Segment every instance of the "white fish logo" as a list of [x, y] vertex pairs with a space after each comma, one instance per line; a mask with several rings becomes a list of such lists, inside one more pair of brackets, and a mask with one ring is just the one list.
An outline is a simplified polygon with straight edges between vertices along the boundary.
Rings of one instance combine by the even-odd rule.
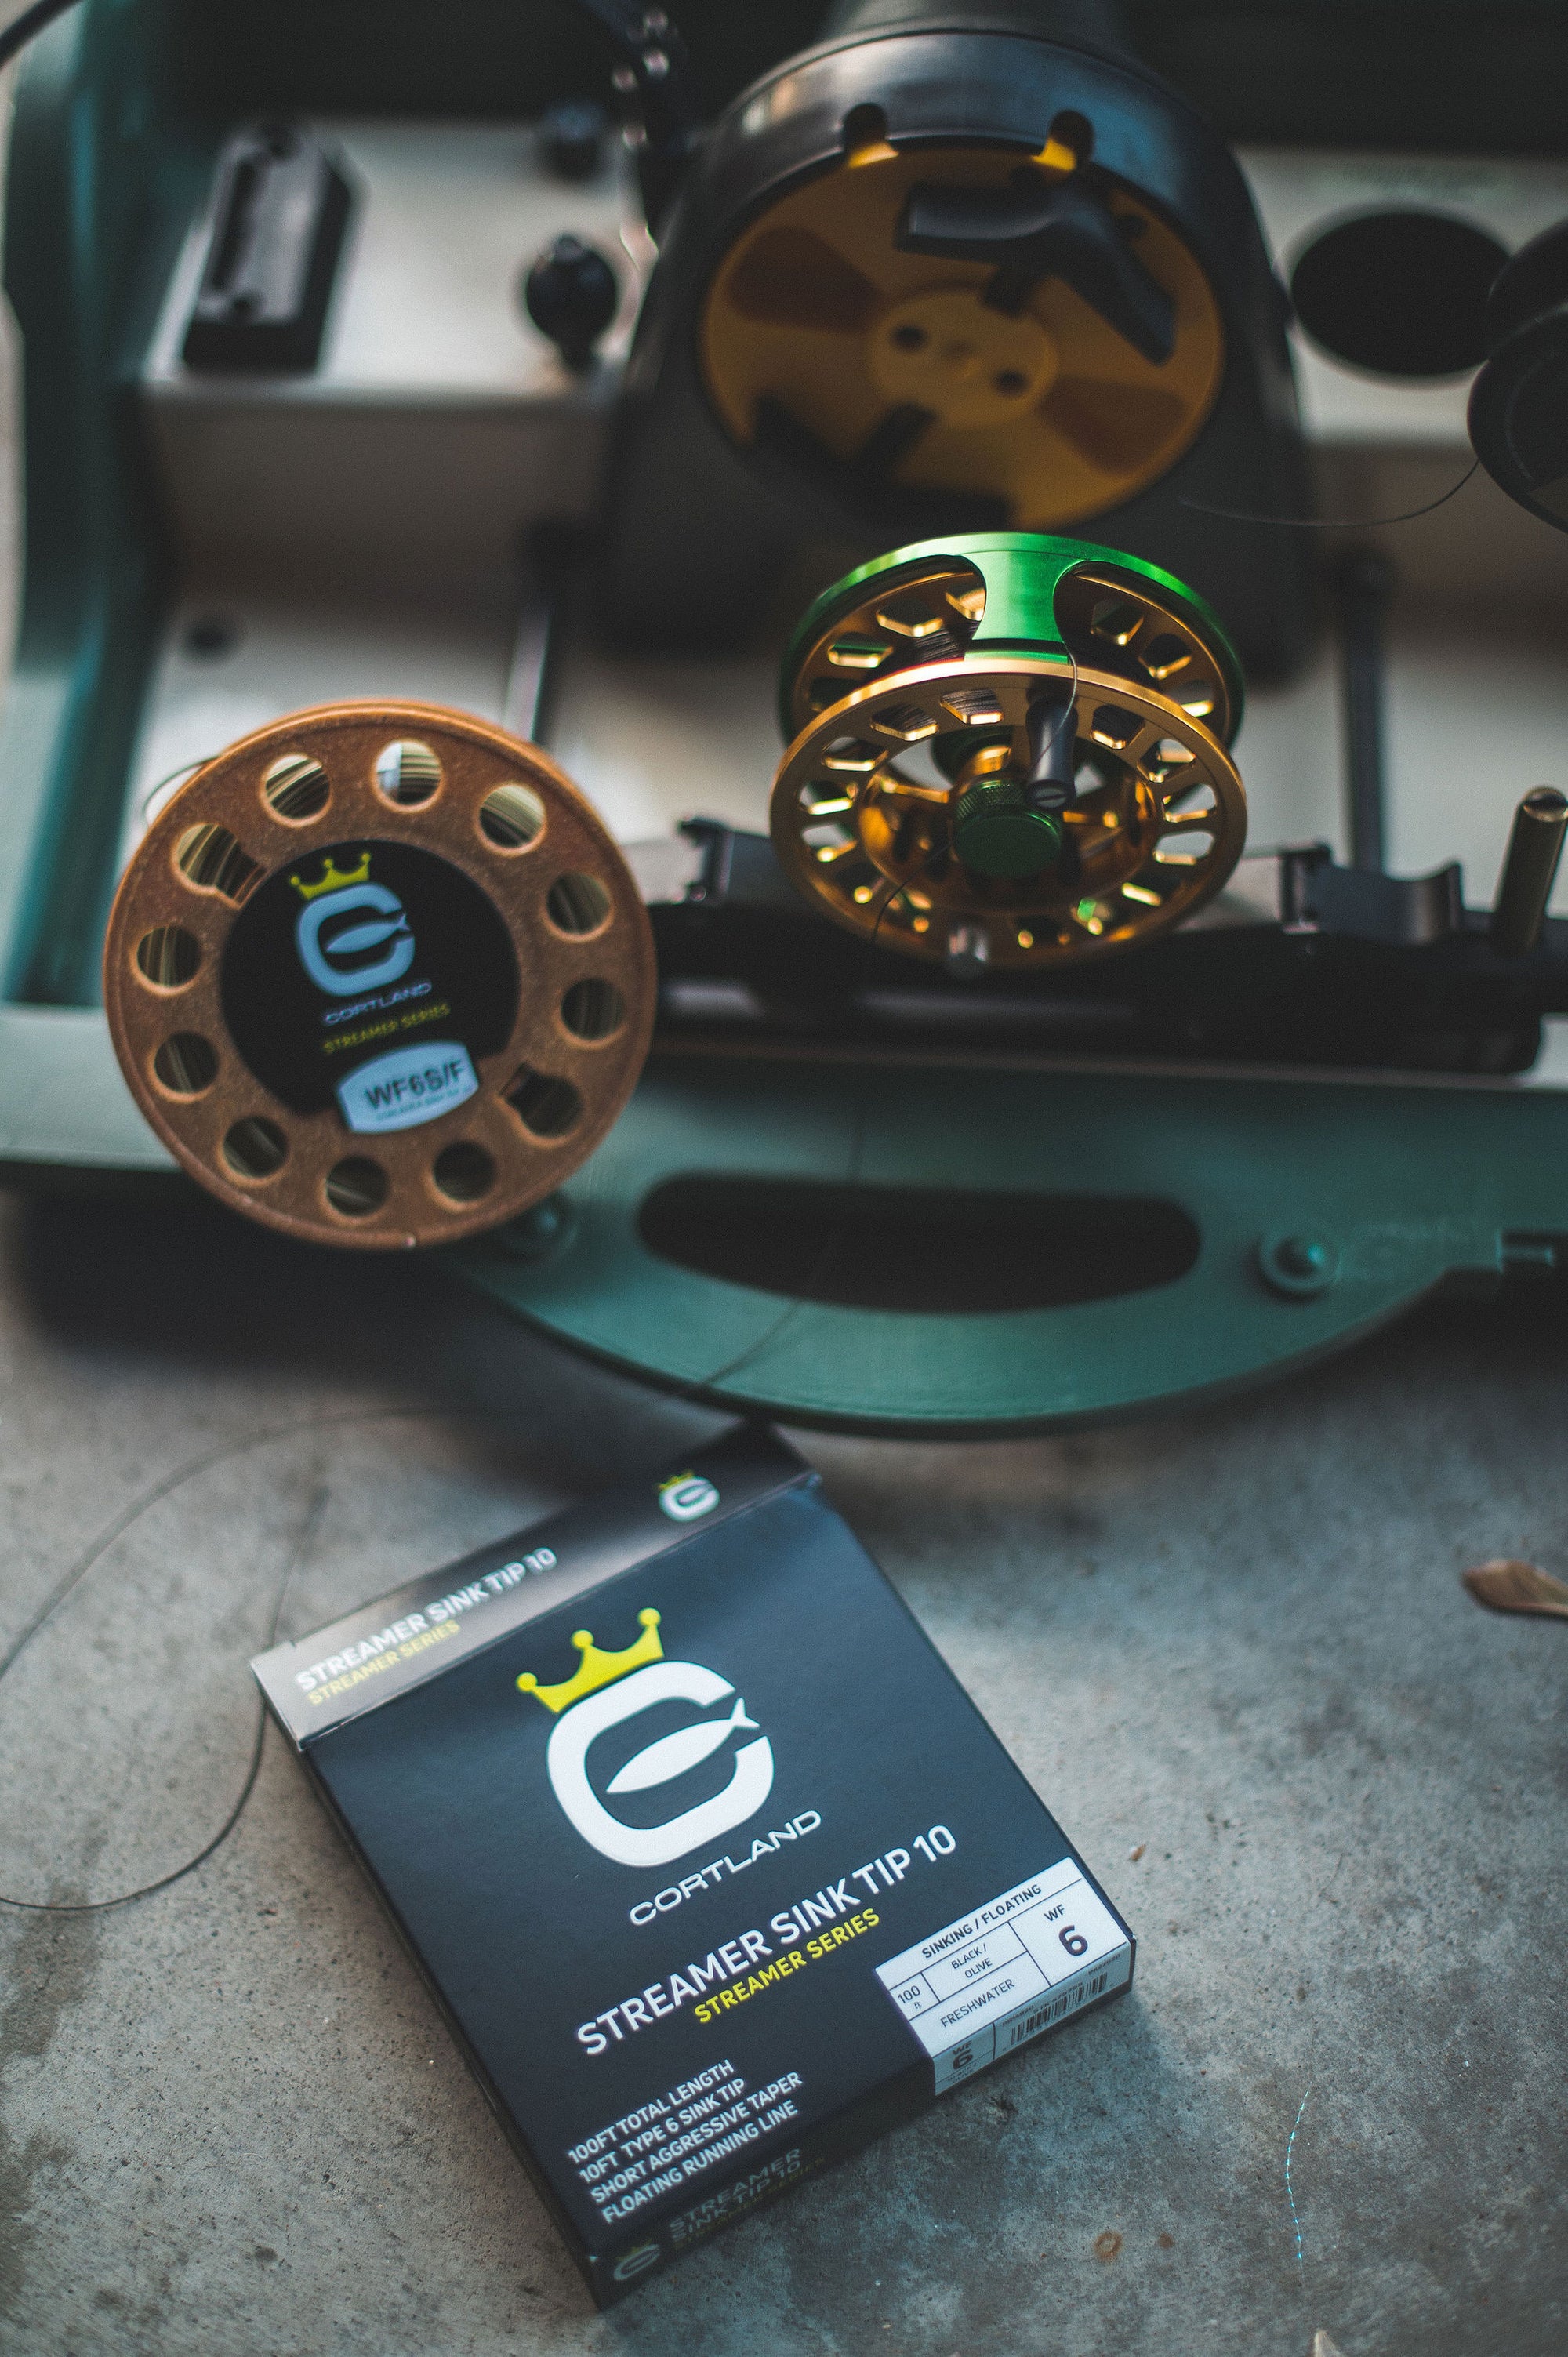
[[[415, 942], [399, 896], [383, 885], [364, 880], [312, 899], [296, 918], [295, 948], [305, 970], [318, 989], [334, 996], [346, 997], [392, 983], [406, 973], [415, 955]], [[345, 926], [327, 936], [326, 928], [338, 920], [367, 910], [374, 913], [357, 925]], [[384, 953], [356, 966], [335, 962], [384, 945]]]
[[739, 1729], [755, 1730], [757, 1723], [747, 1717], [743, 1699], [738, 1699], [728, 1719], [698, 1723], [677, 1730], [648, 1746], [625, 1764], [607, 1788], [610, 1796], [645, 1791], [666, 1781], [707, 1760], [731, 1732]]
[[328, 955], [335, 957], [346, 956], [381, 946], [394, 936], [408, 930], [406, 916], [401, 913], [394, 919], [378, 919], [358, 926], [350, 926], [337, 933], [322, 944]]

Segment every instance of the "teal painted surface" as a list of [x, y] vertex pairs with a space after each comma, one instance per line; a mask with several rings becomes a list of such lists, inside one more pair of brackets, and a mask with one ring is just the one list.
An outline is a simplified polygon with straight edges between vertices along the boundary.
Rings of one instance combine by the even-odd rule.
[[980, 575], [987, 588], [984, 614], [965, 652], [979, 660], [1004, 649], [1026, 649], [1045, 653], [1066, 653], [1056, 619], [1056, 597], [1064, 579], [1080, 568], [1119, 572], [1182, 615], [1208, 643], [1225, 677], [1231, 716], [1225, 741], [1231, 742], [1240, 724], [1244, 689], [1240, 661], [1216, 612], [1197, 592], [1154, 563], [1096, 544], [1035, 533], [993, 532], [958, 534], [899, 547], [854, 570], [821, 594], [803, 616], [790, 640], [781, 669], [779, 691], [780, 726], [787, 742], [794, 736], [790, 701], [800, 657], [834, 616], [861, 605], [871, 584], [884, 584], [892, 592], [902, 576], [941, 556], [969, 563]]
[[28, 53], [20, 80], [7, 184], [4, 279], [23, 336], [25, 547], [15, 679], [0, 749], [0, 816], [7, 848], [0, 891], [5, 996], [63, 1006], [95, 1003], [104, 919], [112, 894], [126, 780], [170, 564], [134, 407], [134, 383], [183, 224], [202, 184], [210, 138], [166, 104], [166, 10], [161, 0], [94, 0], [54, 27]]
[[[1091, 1422], [1258, 1383], [1346, 1345], [1453, 1276], [1495, 1282], [1509, 1233], [1568, 1233], [1568, 1097], [1526, 1091], [1289, 1082], [1076, 1072], [834, 1067], [694, 1060], [654, 1067], [611, 1138], [565, 1190], [573, 1216], [553, 1258], [528, 1268], [489, 1240], [449, 1256], [469, 1282], [564, 1340], [652, 1381], [789, 1420], [851, 1429], [977, 1432]], [[803, 1303], [687, 1272], [653, 1256], [638, 1236], [638, 1211], [655, 1187], [675, 1176], [732, 1174], [843, 1180], [854, 1169], [857, 1108], [865, 1112], [858, 1176], [867, 1184], [1167, 1199], [1189, 1212], [1203, 1236], [1197, 1265], [1174, 1284], [1100, 1302], [982, 1316], [874, 1312]], [[1326, 1239], [1338, 1260], [1335, 1282], [1315, 1297], [1283, 1296], [1263, 1280], [1259, 1246], [1283, 1232]]]

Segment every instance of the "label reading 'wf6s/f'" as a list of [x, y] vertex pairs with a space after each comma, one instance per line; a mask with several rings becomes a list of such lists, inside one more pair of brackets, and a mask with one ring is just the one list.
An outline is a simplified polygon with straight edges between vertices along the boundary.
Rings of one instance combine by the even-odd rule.
[[878, 1968], [878, 1976], [932, 2060], [938, 2094], [1125, 1982], [1132, 1964], [1128, 1938], [1069, 1857], [923, 1940]]
[[233, 926], [222, 960], [221, 994], [225, 1021], [238, 1052], [254, 1076], [295, 1113], [306, 1115], [337, 1104], [349, 1129], [371, 1134], [417, 1126], [463, 1103], [479, 1086], [475, 1062], [502, 1048], [515, 1022], [521, 982], [511, 941], [499, 913], [478, 886], [443, 858], [407, 845], [374, 841], [336, 845], [268, 878], [248, 899]]

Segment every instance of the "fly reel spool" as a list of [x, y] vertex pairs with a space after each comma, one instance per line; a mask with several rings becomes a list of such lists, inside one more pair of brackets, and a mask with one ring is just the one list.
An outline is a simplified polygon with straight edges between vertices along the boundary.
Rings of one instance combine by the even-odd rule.
[[190, 1174], [234, 1210], [300, 1238], [371, 1249], [450, 1242], [514, 1217], [556, 1188], [601, 1141], [630, 1095], [646, 1055], [656, 999], [652, 936], [638, 889], [610, 835], [562, 771], [537, 749], [458, 712], [418, 705], [361, 703], [301, 712], [255, 732], [197, 771], [156, 816], [120, 883], [105, 943], [103, 996], [125, 1081], [151, 1125]]
[[1194, 592], [1150, 564], [1077, 541], [1000, 533], [905, 547], [850, 575], [817, 600], [800, 626], [783, 668], [780, 708], [789, 746], [773, 786], [770, 831], [780, 865], [816, 909], [883, 946], [971, 970], [1047, 967], [1128, 949], [1176, 927], [1223, 887], [1245, 843], [1246, 797], [1227, 749], [1241, 716], [1240, 668], [1218, 619]]
[[882, 137], [852, 147], [838, 172], [806, 179], [751, 223], [730, 249], [703, 304], [700, 345], [707, 393], [736, 445], [788, 449], [818, 474], [855, 465], [925, 493], [958, 495], [1029, 530], [1053, 529], [1118, 506], [1165, 473], [1197, 437], [1224, 375], [1224, 335], [1215, 294], [1188, 244], [1134, 189], [1080, 169], [1079, 155], [1054, 135], [1026, 161], [1002, 144], [897, 150]]
[[1300, 534], [1219, 512], [1292, 518], [1307, 501], [1283, 306], [1243, 175], [1209, 124], [1128, 51], [1122, 9], [1088, 0], [837, 0], [813, 48], [778, 62], [693, 143], [639, 320], [607, 531], [600, 613], [629, 643], [699, 649], [741, 645], [813, 548], [842, 548], [857, 559], [942, 532], [1090, 530], [1201, 583], [1259, 675], [1289, 676], [1311, 642], [1310, 559]]

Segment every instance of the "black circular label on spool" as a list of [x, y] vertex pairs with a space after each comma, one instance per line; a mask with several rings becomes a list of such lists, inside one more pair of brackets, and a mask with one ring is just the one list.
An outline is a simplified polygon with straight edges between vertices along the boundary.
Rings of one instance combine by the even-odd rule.
[[221, 961], [220, 993], [225, 1024], [238, 1053], [255, 1078], [293, 1111], [305, 1115], [336, 1105], [349, 1128], [368, 1135], [415, 1126], [450, 1110], [478, 1091], [477, 1060], [501, 1049], [515, 1024], [521, 981], [513, 946], [500, 914], [480, 888], [448, 861], [410, 845], [373, 840], [335, 845], [273, 875], [247, 899], [231, 930]]

